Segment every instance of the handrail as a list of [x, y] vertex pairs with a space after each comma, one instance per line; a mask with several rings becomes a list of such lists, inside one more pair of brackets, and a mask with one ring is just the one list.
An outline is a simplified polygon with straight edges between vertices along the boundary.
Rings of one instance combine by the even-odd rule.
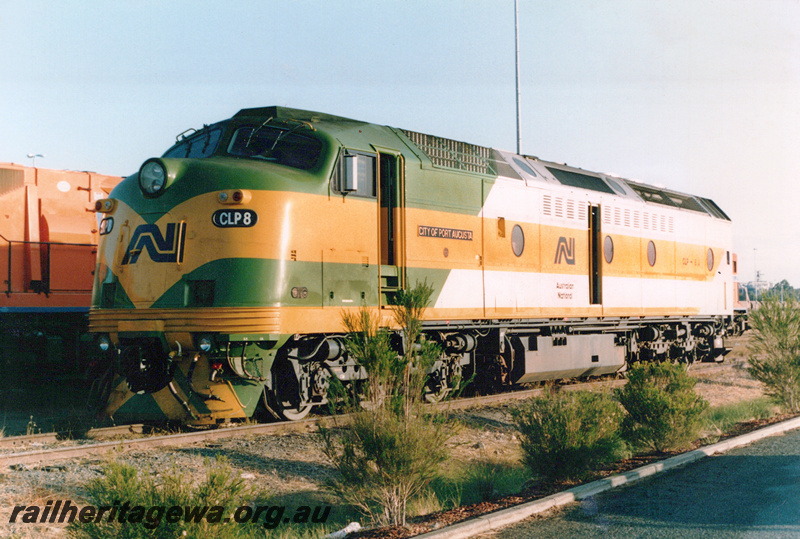
[[98, 244], [92, 243], [80, 243], [58, 242], [52, 241], [48, 242], [36, 241], [14, 240], [9, 240], [0, 234], [0, 239], [1, 239], [9, 243], [30, 244], [50, 245], [69, 246], [98, 247]]
[[46, 296], [51, 292], [50, 287], [50, 257], [52, 246], [81, 247], [97, 248], [98, 244], [90, 243], [52, 242], [17, 240], [10, 240], [0, 233], [0, 238], [8, 244], [7, 263], [7, 277], [6, 281], [7, 287], [5, 293], [8, 296], [15, 292], [12, 289], [12, 248], [13, 244], [26, 245], [45, 245], [47, 256], [45, 259], [45, 265], [42, 269], [42, 289], [35, 292], [39, 293], [44, 292]]

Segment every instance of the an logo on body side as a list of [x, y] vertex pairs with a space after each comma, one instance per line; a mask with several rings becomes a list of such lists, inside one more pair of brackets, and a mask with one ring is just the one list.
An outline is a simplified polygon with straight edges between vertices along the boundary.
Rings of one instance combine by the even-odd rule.
[[186, 223], [167, 223], [165, 233], [163, 237], [158, 226], [154, 224], [143, 224], [138, 226], [134, 232], [121, 264], [135, 264], [142, 252], [146, 250], [152, 262], [182, 263], [186, 228]]
[[558, 243], [554, 263], [557, 264], [562, 264], [564, 260], [569, 265], [575, 265], [575, 238], [571, 236], [568, 240], [566, 237], [560, 237]]

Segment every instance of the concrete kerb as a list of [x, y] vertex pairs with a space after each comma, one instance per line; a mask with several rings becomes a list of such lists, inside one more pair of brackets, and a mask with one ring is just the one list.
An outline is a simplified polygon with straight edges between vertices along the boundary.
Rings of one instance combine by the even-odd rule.
[[792, 419], [763, 428], [756, 431], [695, 450], [691, 451], [617, 475], [602, 479], [533, 501], [478, 517], [416, 536], [419, 539], [454, 539], [471, 537], [507, 526], [539, 513], [596, 495], [616, 487], [630, 484], [647, 477], [681, 467], [711, 455], [722, 453], [734, 448], [746, 445], [760, 439], [792, 430], [800, 427], [800, 416]]

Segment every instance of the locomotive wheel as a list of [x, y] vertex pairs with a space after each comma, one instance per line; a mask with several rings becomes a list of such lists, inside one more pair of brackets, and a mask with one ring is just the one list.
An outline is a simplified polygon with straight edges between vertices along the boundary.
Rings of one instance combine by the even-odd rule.
[[285, 419], [289, 421], [295, 421], [303, 419], [309, 414], [312, 408], [312, 405], [300, 406], [293, 408], [289, 408], [290, 404], [287, 402], [283, 404], [288, 407], [279, 406], [277, 412]]
[[462, 375], [461, 365], [457, 363], [448, 365], [444, 364], [438, 369], [429, 373], [423, 391], [424, 400], [430, 403], [437, 403], [442, 401], [450, 394], [452, 390], [457, 388]]
[[430, 403], [437, 403], [441, 401], [446, 397], [450, 390], [448, 382], [447, 375], [441, 370], [436, 370], [428, 374], [428, 378], [423, 389], [424, 400]]
[[274, 404], [274, 411], [285, 420], [294, 421], [305, 418], [309, 413], [313, 405], [303, 398], [300, 383], [290, 362], [283, 358], [278, 358], [272, 368], [273, 380], [273, 388], [270, 392], [270, 399]]
[[266, 411], [276, 419], [282, 420], [293, 421], [299, 420], [305, 418], [310, 412], [312, 408], [311, 404], [301, 405], [303, 404], [293, 403], [285, 398], [281, 398], [276, 392], [265, 388], [262, 397], [262, 403]]
[[99, 419], [113, 389], [114, 373], [113, 367], [109, 367], [100, 377], [94, 380], [90, 389], [90, 394], [87, 400], [86, 406], [90, 413]]
[[445, 386], [435, 391], [425, 388], [424, 397], [425, 401], [433, 404], [438, 403], [444, 400], [450, 392], [450, 388]]

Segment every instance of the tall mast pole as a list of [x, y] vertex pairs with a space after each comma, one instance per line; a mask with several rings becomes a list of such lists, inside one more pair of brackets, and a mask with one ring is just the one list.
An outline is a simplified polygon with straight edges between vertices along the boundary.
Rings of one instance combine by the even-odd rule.
[[514, 0], [515, 14], [515, 64], [516, 102], [516, 122], [517, 154], [521, 154], [521, 141], [520, 118], [520, 89], [519, 54], [519, 45], [518, 0]]

